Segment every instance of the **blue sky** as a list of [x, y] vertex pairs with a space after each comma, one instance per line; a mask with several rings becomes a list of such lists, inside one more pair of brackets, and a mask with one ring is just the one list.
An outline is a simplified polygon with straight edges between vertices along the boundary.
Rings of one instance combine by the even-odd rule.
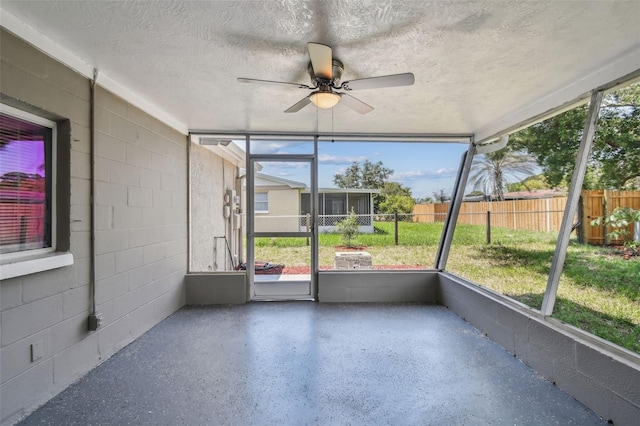
[[[394, 172], [390, 179], [410, 188], [415, 198], [432, 197], [434, 192], [445, 191], [448, 195], [452, 191], [461, 156], [468, 147], [465, 143], [409, 143], [387, 142], [320, 142], [318, 155], [320, 187], [334, 187], [333, 176], [337, 173], [341, 173], [355, 161], [360, 162], [368, 160], [374, 163], [381, 161], [385, 167], [391, 168]], [[313, 143], [285, 142], [270, 140], [252, 140], [252, 153], [287, 153], [291, 154], [312, 153]], [[309, 172], [305, 165], [293, 163], [276, 163], [260, 162], [263, 166], [263, 173], [307, 183]]]

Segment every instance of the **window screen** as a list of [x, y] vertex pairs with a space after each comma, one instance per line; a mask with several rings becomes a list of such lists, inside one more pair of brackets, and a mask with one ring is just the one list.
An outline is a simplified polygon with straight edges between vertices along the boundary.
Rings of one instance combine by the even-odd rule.
[[268, 212], [268, 193], [255, 193], [254, 196], [254, 206], [255, 212]]

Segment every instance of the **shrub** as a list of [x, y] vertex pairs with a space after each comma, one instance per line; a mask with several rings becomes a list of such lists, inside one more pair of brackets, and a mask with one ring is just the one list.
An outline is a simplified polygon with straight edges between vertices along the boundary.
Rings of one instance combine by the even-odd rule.
[[338, 232], [342, 235], [343, 242], [346, 247], [354, 247], [358, 246], [357, 239], [359, 228], [359, 224], [353, 207], [351, 211], [346, 218], [341, 221], [337, 223], [336, 228]]

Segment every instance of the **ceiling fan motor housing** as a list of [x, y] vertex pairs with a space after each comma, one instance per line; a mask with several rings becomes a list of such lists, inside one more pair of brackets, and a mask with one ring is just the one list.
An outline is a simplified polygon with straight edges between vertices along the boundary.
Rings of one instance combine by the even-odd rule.
[[330, 86], [337, 87], [340, 85], [342, 73], [343, 73], [344, 69], [343, 63], [337, 59], [332, 59], [332, 80], [328, 81], [328, 80], [317, 77], [314, 72], [313, 67], [311, 62], [309, 62], [308, 67], [308, 72], [310, 76], [311, 80], [315, 85], [319, 87], [324, 86]]

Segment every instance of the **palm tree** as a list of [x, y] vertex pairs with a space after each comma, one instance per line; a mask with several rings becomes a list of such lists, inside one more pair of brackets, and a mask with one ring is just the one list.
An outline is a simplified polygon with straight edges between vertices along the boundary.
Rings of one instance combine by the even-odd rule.
[[472, 170], [469, 179], [469, 184], [473, 186], [474, 190], [481, 190], [485, 193], [491, 195], [496, 199], [500, 201], [504, 200], [505, 179], [509, 176], [516, 177], [519, 181], [523, 175], [531, 175], [535, 173], [537, 165], [533, 157], [529, 155], [505, 150], [502, 150], [476, 157], [472, 165]]

